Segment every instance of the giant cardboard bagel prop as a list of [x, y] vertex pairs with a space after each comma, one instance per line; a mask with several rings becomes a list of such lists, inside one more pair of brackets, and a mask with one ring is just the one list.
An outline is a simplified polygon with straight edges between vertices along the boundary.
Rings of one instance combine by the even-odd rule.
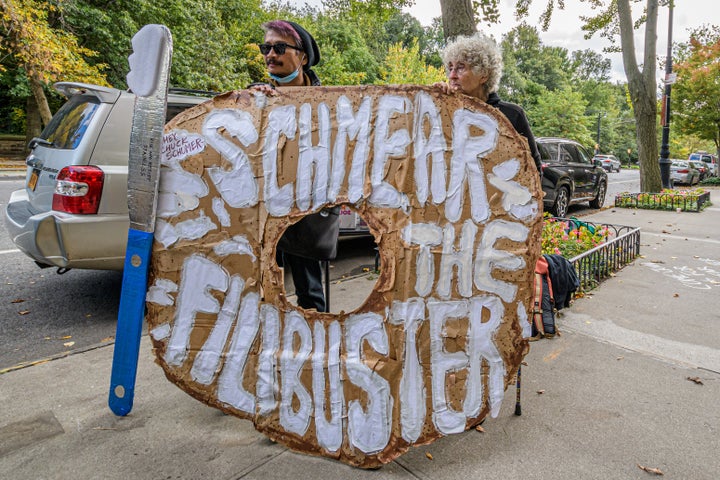
[[[448, 434], [463, 432], [488, 415], [497, 416], [503, 395], [528, 348], [533, 271], [541, 240], [540, 182], [525, 141], [499, 111], [464, 95], [447, 95], [425, 86], [283, 88], [272, 98], [243, 91], [229, 92], [181, 114], [166, 126], [147, 318], [157, 359], [169, 379], [196, 398], [223, 411], [253, 421], [256, 428], [274, 440], [302, 452], [334, 458], [359, 467], [377, 467], [404, 453], [412, 445], [426, 444]], [[331, 314], [297, 308], [285, 298], [282, 272], [275, 263], [275, 246], [287, 226], [325, 206], [349, 204], [367, 221], [379, 247], [382, 271], [368, 299], [354, 311]]]

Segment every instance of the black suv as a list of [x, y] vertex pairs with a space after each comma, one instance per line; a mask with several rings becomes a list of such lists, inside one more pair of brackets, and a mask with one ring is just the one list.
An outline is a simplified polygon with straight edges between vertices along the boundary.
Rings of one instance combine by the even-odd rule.
[[572, 140], [562, 138], [536, 137], [537, 144], [542, 160], [544, 203], [545, 210], [558, 217], [566, 217], [569, 205], [589, 201], [591, 208], [602, 208], [607, 189], [607, 175], [604, 169], [594, 161], [582, 145]]

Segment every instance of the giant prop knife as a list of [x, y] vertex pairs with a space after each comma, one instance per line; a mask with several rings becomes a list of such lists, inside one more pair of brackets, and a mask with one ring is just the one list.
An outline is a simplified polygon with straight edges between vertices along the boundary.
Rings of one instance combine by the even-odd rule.
[[116, 415], [125, 416], [132, 410], [142, 327], [144, 315], [149, 263], [154, 231], [160, 163], [160, 149], [165, 121], [168, 81], [172, 52], [172, 38], [169, 30], [164, 25], [146, 25], [136, 33], [132, 40], [133, 53], [129, 57], [130, 71], [127, 76], [128, 86], [136, 96], [131, 131], [128, 176], [128, 204], [130, 221], [115, 342], [108, 405]]

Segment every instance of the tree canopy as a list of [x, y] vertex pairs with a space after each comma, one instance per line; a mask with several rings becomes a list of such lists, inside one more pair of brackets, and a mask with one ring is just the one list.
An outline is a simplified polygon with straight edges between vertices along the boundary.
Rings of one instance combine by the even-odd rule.
[[674, 68], [678, 77], [671, 96], [672, 105], [671, 111], [675, 112], [673, 119], [683, 133], [713, 143], [716, 151], [720, 148], [720, 29], [716, 26], [705, 26], [693, 31], [689, 42], [680, 46]]
[[[264, 37], [260, 24], [274, 18], [296, 20], [313, 33], [321, 47], [322, 59], [316, 70], [324, 84], [430, 83], [445, 78], [439, 54], [447, 36], [474, 32], [478, 21], [497, 22], [499, 13], [497, 0], [440, 0], [443, 14], [426, 27], [400, 9], [413, 0], [323, 0], [322, 7], [298, 6], [279, 0], [119, 0], [112, 2], [97, 0], [3, 0], [0, 45], [0, 131], [36, 135], [40, 125], [35, 99], [44, 96], [48, 98], [46, 117], [62, 100], [48, 87], [56, 80], [77, 80], [125, 88], [131, 37], [146, 23], [164, 23], [173, 32], [174, 52], [170, 82], [172, 86], [219, 91], [237, 89], [265, 78], [265, 65], [257, 47]], [[610, 61], [597, 51], [574, 51], [543, 45], [537, 28], [523, 23], [500, 38], [505, 67], [499, 93], [503, 99], [522, 105], [528, 112], [535, 135], [567, 136], [603, 153], [612, 153], [625, 161], [638, 158], [638, 145], [644, 156], [657, 149], [655, 128], [656, 90], [649, 78], [655, 66], [640, 68], [630, 60], [627, 85], [610, 82]], [[597, 16], [585, 19], [587, 34], [598, 33], [617, 39], [622, 19], [614, 0], [592, 0]], [[710, 84], [681, 86], [682, 82], [696, 82], [696, 77], [680, 74], [673, 102], [694, 102], [693, 95], [701, 97]], [[684, 144], [702, 143], [710, 135], [675, 117], [690, 140]], [[651, 119], [653, 144], [642, 149], [641, 140], [648, 143], [650, 134], [641, 138], [633, 133], [641, 117], [647, 124]], [[562, 2], [549, 1], [542, 22], [550, 21], [553, 8], [563, 6]], [[710, 118], [702, 110], [692, 117], [706, 129]], [[517, 14], [524, 14], [533, 0], [517, 1]], [[453, 12], [468, 16], [470, 23], [452, 23]], [[692, 60], [690, 44], [682, 61], [694, 62], [687, 67], [692, 70], [700, 60]], [[663, 0], [642, 0], [656, 5]], [[618, 0], [618, 5], [630, 0]]]

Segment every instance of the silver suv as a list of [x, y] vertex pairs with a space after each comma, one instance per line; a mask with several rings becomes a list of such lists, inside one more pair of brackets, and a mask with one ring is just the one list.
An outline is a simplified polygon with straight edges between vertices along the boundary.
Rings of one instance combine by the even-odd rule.
[[[69, 99], [53, 117], [40, 136], [30, 141], [25, 188], [12, 193], [5, 215], [5, 222], [11, 238], [17, 247], [42, 267], [119, 270], [123, 268], [129, 223], [127, 203], [127, 179], [130, 135], [135, 96], [127, 91], [87, 84], [60, 82], [53, 87]], [[208, 100], [205, 96], [178, 94], [171, 91], [168, 97], [166, 121], [185, 109]]]

